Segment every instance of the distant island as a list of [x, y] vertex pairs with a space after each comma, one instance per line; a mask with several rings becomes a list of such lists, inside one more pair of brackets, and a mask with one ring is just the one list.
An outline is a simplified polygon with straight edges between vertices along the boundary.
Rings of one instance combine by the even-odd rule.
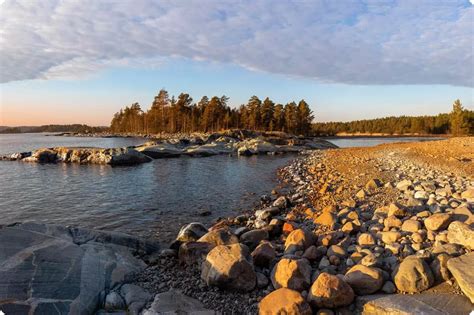
[[0, 134], [26, 133], [54, 132], [68, 132], [85, 134], [90, 133], [95, 133], [106, 132], [110, 128], [103, 126], [90, 126], [83, 124], [63, 124], [65, 125], [49, 124], [51, 125], [33, 126], [22, 126], [14, 127], [4, 126], [0, 126]]

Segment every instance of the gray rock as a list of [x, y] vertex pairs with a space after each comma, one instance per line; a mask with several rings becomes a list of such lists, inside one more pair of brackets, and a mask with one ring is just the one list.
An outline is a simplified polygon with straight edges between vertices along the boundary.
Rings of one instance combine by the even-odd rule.
[[104, 309], [108, 311], [119, 310], [124, 310], [126, 306], [124, 301], [122, 297], [117, 292], [113, 291], [112, 291], [111, 292], [107, 294], [106, 299], [105, 297]]
[[134, 274], [144, 269], [146, 265], [143, 261], [133, 256], [132, 253], [150, 253], [158, 248], [141, 240], [119, 233], [111, 233], [82, 229], [65, 228], [60, 226], [29, 223], [1, 227], [0, 232], [0, 301], [8, 300], [10, 304], [24, 304], [30, 307], [32, 313], [54, 313], [56, 308], [62, 310], [61, 313], [84, 314], [93, 313], [98, 307], [101, 302], [100, 297], [101, 293], [127, 280]]
[[472, 309], [469, 300], [462, 296], [448, 293], [421, 293], [423, 294], [409, 295], [396, 294], [394, 295], [369, 295], [356, 298], [356, 304], [359, 308], [363, 308], [361, 314], [366, 315], [391, 314], [409, 314], [430, 315], [453, 314], [451, 315], [464, 314], [469, 314]]
[[148, 292], [142, 288], [136, 285], [132, 284], [124, 284], [120, 289], [121, 296], [124, 298], [129, 311], [133, 315], [138, 315], [148, 302], [152, 299], [152, 295]]
[[144, 311], [143, 315], [189, 315], [193, 314], [200, 315], [212, 315], [216, 314], [216, 312], [206, 309], [200, 301], [185, 295], [178, 291], [171, 289], [170, 291], [162, 293], [156, 295], [154, 300], [150, 308]]

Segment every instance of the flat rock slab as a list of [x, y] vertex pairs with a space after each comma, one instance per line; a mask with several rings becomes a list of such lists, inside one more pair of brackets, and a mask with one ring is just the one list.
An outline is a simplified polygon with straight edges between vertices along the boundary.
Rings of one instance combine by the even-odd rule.
[[206, 309], [200, 301], [196, 299], [190, 297], [183, 294], [179, 291], [171, 289], [169, 291], [162, 293], [156, 295], [154, 301], [149, 309], [144, 311], [143, 315], [186, 315], [190, 314], [199, 315], [214, 315], [219, 313], [214, 311]]
[[465, 295], [469, 298], [472, 303], [474, 303], [474, 252], [470, 252], [470, 253], [448, 260], [447, 265], [449, 270], [455, 279], [461, 289]]
[[50, 314], [92, 314], [101, 302], [100, 296], [147, 266], [144, 262], [132, 254], [152, 252], [158, 250], [157, 246], [123, 234], [40, 224], [28, 223], [0, 227], [0, 310], [7, 314], [13, 313]]
[[465, 296], [448, 293], [421, 293], [423, 294], [407, 295], [400, 294], [388, 295], [381, 295], [383, 294], [363, 296], [357, 298], [357, 304], [362, 310], [362, 314], [366, 315], [387, 314], [394, 314], [401, 315], [406, 314], [429, 315], [433, 315], [450, 314], [455, 315], [470, 314], [474, 307]]

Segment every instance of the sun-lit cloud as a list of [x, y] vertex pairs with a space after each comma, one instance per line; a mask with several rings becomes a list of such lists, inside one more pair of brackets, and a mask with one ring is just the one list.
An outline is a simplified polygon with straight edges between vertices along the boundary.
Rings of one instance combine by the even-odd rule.
[[232, 64], [258, 71], [311, 78], [321, 82], [331, 82], [353, 84], [443, 84], [473, 87], [473, 8], [468, 0], [434, 1], [430, 0], [380, 1], [369, 0], [351, 1], [222, 1], [199, 0], [182, 1], [122, 0], [108, 1], [86, 0], [63, 0], [21, 1], [7, 0], [0, 5], [0, 82], [36, 79], [75, 78], [92, 75], [103, 69], [116, 66], [144, 68], [155, 67], [175, 57]]

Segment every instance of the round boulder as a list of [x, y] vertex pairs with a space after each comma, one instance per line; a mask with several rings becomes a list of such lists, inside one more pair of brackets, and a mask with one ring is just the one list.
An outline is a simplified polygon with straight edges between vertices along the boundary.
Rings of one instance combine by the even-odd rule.
[[345, 281], [338, 277], [327, 273], [321, 273], [311, 287], [308, 296], [308, 301], [317, 308], [335, 308], [350, 305], [354, 298], [354, 292], [350, 286]]
[[201, 277], [209, 286], [217, 286], [221, 288], [242, 291], [250, 291], [254, 289], [256, 285], [256, 275], [250, 257], [248, 248], [244, 245], [237, 243], [238, 244], [226, 245], [218, 245], [211, 250], [207, 256], [201, 267]]
[[275, 288], [279, 288], [284, 287], [299, 291], [302, 291], [306, 289], [310, 286], [311, 276], [311, 267], [309, 261], [306, 259], [295, 259], [283, 258], [275, 265], [272, 271], [271, 278], [272, 283]]
[[263, 298], [259, 305], [259, 315], [284, 314], [288, 314], [311, 315], [312, 313], [310, 306], [301, 295], [299, 292], [286, 288], [281, 288], [272, 292]]
[[345, 274], [344, 280], [350, 285], [357, 295], [368, 295], [374, 293], [380, 289], [383, 285], [383, 276], [381, 270], [377, 268], [373, 268], [361, 265], [355, 265]]
[[402, 292], [415, 293], [423, 291], [429, 288], [433, 285], [434, 281], [434, 277], [430, 268], [423, 259], [414, 256], [410, 256], [406, 258], [402, 262], [394, 272], [393, 276], [396, 287]]

